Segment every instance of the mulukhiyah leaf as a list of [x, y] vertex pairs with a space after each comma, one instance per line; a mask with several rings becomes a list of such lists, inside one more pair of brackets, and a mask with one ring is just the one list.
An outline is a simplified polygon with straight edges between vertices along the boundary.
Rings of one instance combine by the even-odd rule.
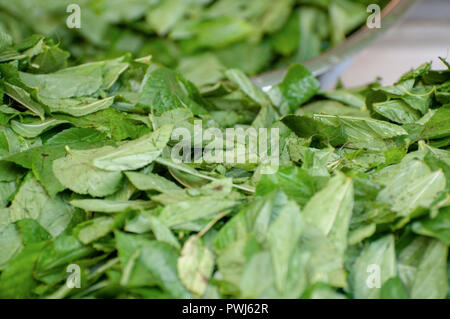
[[258, 242], [263, 242], [266, 240], [270, 226], [276, 219], [283, 207], [287, 204], [289, 200], [285, 193], [281, 190], [275, 189], [274, 191], [261, 198], [259, 198], [250, 203], [245, 209], [247, 227], [252, 233], [255, 238]]
[[292, 146], [290, 149], [290, 155], [292, 160], [297, 161], [302, 161], [302, 168], [307, 170], [311, 176], [329, 176], [328, 168], [334, 164], [339, 161], [339, 156], [335, 154], [333, 148], [323, 149], [318, 149], [306, 147], [300, 145], [296, 146]]
[[450, 245], [450, 207], [445, 207], [447, 208], [442, 208], [436, 217], [423, 220], [412, 223], [412, 229], [418, 234], [425, 236], [433, 237], [439, 240], [448, 245]]
[[18, 178], [23, 175], [23, 173], [19, 166], [18, 166], [13, 163], [4, 161], [0, 161], [0, 181], [3, 182], [8, 182], [16, 180]]
[[432, 239], [428, 239], [423, 237], [417, 237], [399, 253], [398, 262], [399, 276], [402, 280], [411, 298], [416, 298], [420, 299], [429, 298], [434, 299], [441, 298], [445, 298], [447, 291], [447, 285], [448, 283], [446, 279], [448, 247], [440, 241]]
[[4, 84], [5, 92], [6, 94], [16, 101], [25, 108], [38, 116], [43, 120], [45, 112], [44, 108], [39, 103], [35, 101], [31, 98], [30, 94], [21, 88], [13, 85], [9, 83], [5, 82]]
[[408, 298], [408, 294], [400, 278], [398, 277], [393, 277], [391, 278], [385, 282], [381, 288], [381, 296], [379, 296], [383, 299], [406, 299]]
[[167, 144], [171, 135], [173, 126], [167, 125], [160, 128], [156, 131], [132, 141], [125, 142], [116, 148], [103, 149], [98, 155], [93, 158], [93, 165], [98, 168], [109, 171], [115, 171], [134, 170], [140, 168], [149, 164], [161, 154], [163, 149]]
[[66, 187], [79, 194], [89, 194], [95, 197], [111, 195], [118, 190], [121, 184], [123, 177], [121, 171], [105, 171], [94, 166], [93, 161], [99, 154], [104, 154], [104, 150], [111, 151], [111, 147], [107, 146], [103, 148], [92, 150], [72, 150], [64, 157], [58, 159], [53, 162], [53, 171], [58, 180]]
[[213, 217], [218, 214], [228, 210], [234, 206], [237, 202], [230, 200], [220, 200], [207, 198], [203, 199], [193, 199], [189, 201], [184, 201], [177, 203], [168, 205], [164, 207], [160, 215], [160, 219], [163, 224], [169, 227], [174, 228], [183, 224], [189, 222], [204, 218]]
[[158, 116], [167, 111], [179, 108], [183, 108], [191, 110], [195, 114], [201, 112], [202, 108], [193, 98], [186, 87], [187, 83], [181, 76], [181, 75], [169, 69], [163, 68], [158, 68], [150, 73], [142, 89], [138, 104], [152, 111], [153, 114]]
[[45, 97], [52, 98], [65, 98], [87, 96], [97, 91], [101, 87], [102, 81], [102, 68], [95, 64], [87, 64], [72, 69], [70, 68], [50, 74], [38, 74], [20, 73], [20, 78], [27, 86], [39, 89], [39, 94]]
[[117, 79], [120, 74], [127, 68], [128, 64], [121, 63], [121, 57], [120, 59], [85, 64], [60, 70], [56, 72], [47, 74], [32, 74], [23, 72], [19, 72], [20, 80], [24, 82], [27, 86], [38, 89], [40, 96], [49, 98], [58, 99], [87, 96], [93, 94], [102, 88], [109, 88]]
[[84, 244], [88, 244], [105, 236], [112, 231], [112, 227], [114, 222], [114, 218], [105, 216], [106, 217], [98, 217], [79, 224], [74, 228], [73, 232], [76, 237]]
[[150, 226], [157, 240], [168, 243], [179, 249], [181, 248], [179, 243], [178, 241], [170, 229], [161, 222], [160, 219], [153, 216], [148, 216], [149, 214], [145, 212], [143, 212], [144, 216], [145, 214], [149, 221], [150, 225]]
[[130, 115], [116, 110], [112, 108], [108, 108], [82, 117], [75, 117], [63, 114], [53, 114], [54, 118], [67, 121], [77, 128], [94, 129], [98, 132], [106, 135], [116, 141], [121, 141], [130, 138], [134, 139], [150, 132], [149, 128], [132, 119]]
[[307, 138], [316, 136], [323, 140], [327, 141], [332, 145], [341, 145], [347, 142], [354, 143], [356, 146], [361, 145], [362, 147], [375, 149], [384, 148], [385, 144], [383, 141], [391, 139], [398, 136], [407, 135], [409, 134], [400, 126], [383, 121], [369, 118], [346, 116], [340, 116], [317, 114], [310, 116], [306, 116], [288, 115], [282, 119], [283, 123], [293, 130], [298, 136]]
[[159, 34], [164, 35], [181, 19], [185, 12], [188, 6], [184, 1], [180, 0], [167, 0], [169, 1], [162, 2], [153, 7], [151, 11], [147, 15], [147, 21]]
[[406, 163], [396, 175], [392, 177], [391, 182], [377, 195], [377, 200], [392, 205], [392, 209], [402, 216], [407, 216], [412, 213], [416, 209], [421, 207], [425, 208], [429, 207], [439, 192], [443, 191], [446, 185], [445, 177], [442, 171], [430, 172], [430, 169], [422, 162], [414, 160]]
[[47, 130], [57, 126], [61, 124], [67, 123], [67, 121], [61, 120], [52, 119], [48, 119], [43, 121], [37, 121], [29, 123], [23, 123], [16, 121], [11, 121], [11, 128], [18, 134], [24, 137], [31, 138], [38, 136]]
[[62, 113], [71, 115], [76, 117], [80, 117], [86, 115], [102, 110], [109, 108], [114, 102], [114, 97], [108, 97], [100, 100], [86, 97], [82, 98], [63, 99], [53, 98], [39, 97], [40, 102], [47, 106], [51, 113]]
[[186, 79], [192, 82], [197, 86], [201, 86], [209, 84], [214, 84], [219, 81], [224, 77], [222, 73], [225, 68], [219, 60], [214, 54], [208, 53], [204, 53], [206, 54], [197, 55], [190, 57], [186, 57], [181, 60], [177, 68], [178, 71], [185, 76]]
[[[304, 208], [302, 213], [306, 223], [320, 230], [335, 246], [338, 251], [343, 254], [347, 246], [347, 242], [348, 230], [353, 209], [353, 184], [352, 180], [341, 175], [337, 175], [330, 180], [325, 188], [314, 195]], [[323, 198], [327, 198], [327, 202], [323, 202]]]
[[125, 172], [125, 174], [130, 181], [134, 186], [140, 190], [155, 190], [163, 193], [173, 191], [178, 191], [183, 190], [179, 186], [167, 179], [163, 177], [156, 174], [151, 173], [147, 174], [132, 172]]
[[195, 296], [202, 297], [207, 287], [208, 281], [210, 279], [213, 272], [214, 264], [214, 257], [211, 251], [203, 245], [200, 239], [193, 236], [184, 244], [177, 266], [179, 275], [181, 280], [188, 290], [189, 289]]
[[413, 109], [409, 107], [406, 103], [400, 100], [392, 100], [390, 101], [377, 103], [373, 104], [373, 108], [375, 112], [381, 115], [394, 122], [402, 124], [414, 123], [420, 119], [420, 114]]
[[308, 69], [301, 65], [292, 65], [289, 69], [283, 81], [278, 85], [273, 87], [269, 93], [273, 103], [278, 107], [283, 115], [292, 113], [299, 107], [313, 97], [317, 93], [320, 88], [320, 84], [316, 78], [312, 75]]
[[10, 182], [0, 182], [0, 208], [1, 208], [5, 207], [14, 193], [16, 192], [17, 188], [16, 182], [12, 181]]
[[349, 232], [348, 239], [348, 244], [350, 245], [354, 245], [359, 243], [365, 239], [368, 238], [374, 234], [376, 230], [376, 224], [372, 223], [371, 224], [365, 225], [355, 229]]
[[281, 211], [276, 219], [270, 227], [268, 233], [268, 241], [270, 248], [274, 271], [276, 287], [280, 292], [284, 291], [287, 284], [289, 267], [290, 261], [298, 244], [304, 224], [298, 205], [294, 202], [289, 202]]
[[12, 259], [0, 276], [0, 298], [27, 298], [36, 297], [36, 294], [32, 291], [37, 287], [38, 283], [33, 276], [34, 267], [41, 251], [47, 246], [48, 242], [42, 242], [31, 245], [22, 250], [19, 254]]
[[417, 269], [416, 277], [412, 286], [410, 294], [411, 294], [411, 298], [424, 299], [422, 298], [433, 299], [442, 299], [446, 297], [448, 286], [448, 282], [445, 280], [447, 276], [446, 270], [447, 266], [448, 247], [444, 244], [438, 241], [432, 241], [428, 246], [422, 258], [423, 258]]
[[351, 284], [351, 288], [354, 298], [361, 299], [375, 299], [380, 297], [382, 285], [388, 280], [397, 275], [394, 241], [394, 237], [392, 235], [388, 235], [370, 243], [363, 249], [352, 267], [349, 280]]
[[362, 94], [355, 92], [350, 92], [347, 90], [334, 90], [336, 91], [324, 92], [323, 91], [322, 95], [330, 99], [335, 100], [350, 106], [355, 107], [359, 109], [363, 109], [366, 105], [364, 97]]
[[122, 275], [121, 282], [122, 285], [127, 287], [151, 285], [155, 285], [155, 279], [142, 261], [142, 257], [141, 256], [143, 247], [151, 245], [152, 241], [143, 237], [116, 231], [115, 234], [116, 245], [120, 262], [124, 268], [130, 269]]
[[52, 269], [63, 266], [69, 262], [75, 261], [81, 258], [86, 257], [95, 253], [94, 249], [90, 247], [85, 246], [72, 235], [64, 235], [56, 238], [50, 245], [47, 249], [42, 252], [40, 256], [36, 266], [38, 274], [43, 273]]
[[[100, 142], [103, 142], [104, 136], [100, 135], [93, 129], [89, 130], [75, 128], [71, 128], [55, 135], [47, 141], [47, 145], [30, 150], [26, 155], [31, 157], [32, 163], [31, 167], [34, 175], [52, 197], [59, 192], [64, 190], [65, 188], [56, 177], [53, 171], [53, 160], [64, 157], [67, 153], [65, 146], [77, 148], [82, 148], [93, 145]], [[92, 133], [95, 132], [95, 137]]]
[[152, 241], [150, 244], [142, 248], [141, 258], [144, 264], [158, 283], [158, 285], [169, 292], [173, 298], [189, 298], [190, 294], [189, 293], [182, 284], [177, 273], [177, 261], [179, 257], [178, 251], [172, 246], [164, 242]]
[[225, 74], [229, 80], [239, 87], [244, 93], [254, 101], [259, 104], [263, 104], [267, 97], [261, 89], [257, 86], [241, 71], [237, 69], [226, 70]]
[[10, 208], [10, 213], [11, 221], [16, 221], [24, 219], [34, 219], [53, 236], [55, 237], [61, 234], [68, 226], [72, 218], [74, 209], [60, 198], [61, 197], [50, 198], [42, 187], [35, 178], [28, 176], [19, 189], [12, 202]]
[[276, 188], [281, 188], [289, 198], [296, 201], [301, 205], [305, 205], [315, 192], [316, 188], [313, 179], [303, 169], [296, 167], [285, 167], [281, 166], [275, 174], [267, 174], [262, 176], [257, 185], [255, 196], [263, 196], [272, 192]]
[[[256, 87], [242, 71], [256, 73], [274, 63], [280, 66], [314, 56], [361, 25], [367, 15], [361, 2], [321, 0], [313, 6], [289, 0], [247, 2], [242, 7], [243, 0], [183, 3], [177, 1], [151, 4], [144, 0], [125, 5], [116, 0], [108, 7], [89, 1], [84, 6], [83, 27], [73, 43], [70, 33], [61, 33], [62, 46], [71, 48], [73, 59], [52, 40], [38, 35], [11, 46], [9, 40], [2, 44], [2, 32], [12, 32], [17, 40], [27, 32], [16, 19], [22, 16], [29, 29], [55, 30], [54, 19], [66, 6], [43, 0], [39, 17], [23, 15], [32, 12], [25, 0], [0, 1], [0, 10], [6, 22], [0, 32], [0, 68], [2, 80], [0, 91], [0, 297], [8, 298], [440, 298], [448, 297], [449, 204], [450, 160], [448, 149], [448, 112], [450, 71], [431, 71], [429, 63], [413, 71], [389, 88], [376, 83], [352, 89], [318, 92], [318, 82], [303, 66], [293, 65], [284, 80], [272, 89]], [[172, 128], [187, 128], [191, 135], [196, 121], [201, 120], [204, 129], [218, 127], [222, 133], [228, 128], [279, 129], [279, 157], [274, 159], [277, 170], [268, 175], [261, 163], [176, 162], [169, 157], [176, 141], [170, 141]], [[68, 289], [66, 284], [68, 265], [81, 266], [82, 289]], [[180, 74], [161, 66], [161, 61], [203, 83], [198, 88]], [[100, 56], [115, 56], [128, 49], [134, 56], [153, 55], [133, 60], [130, 54], [102, 62]], [[45, 13], [51, 8], [56, 15], [49, 20]], [[99, 61], [76, 66], [76, 61]], [[164, 40], [156, 35], [157, 31], [165, 33]], [[170, 17], [173, 7], [180, 11]], [[204, 54], [197, 51], [214, 48]], [[164, 15], [156, 16], [157, 7]]]
[[[169, 168], [171, 173], [173, 173], [173, 170], [178, 171], [191, 175], [201, 181], [201, 185], [200, 186], [204, 185], [208, 181], [216, 181], [220, 179], [199, 172], [190, 166], [184, 163], [176, 163], [170, 159], [164, 158], [158, 158], [154, 161]], [[233, 184], [233, 187], [239, 189], [249, 192], [254, 192], [254, 189], [250, 186], [237, 184]]]
[[72, 206], [80, 208], [86, 211], [95, 212], [112, 213], [116, 213], [121, 212], [127, 210], [144, 210], [149, 209], [154, 207], [153, 203], [149, 201], [140, 201], [142, 200], [134, 201], [120, 201], [101, 199], [79, 199], [77, 200], [72, 200], [70, 203]]
[[[241, 298], [267, 298], [274, 297], [275, 294], [274, 290], [274, 268], [273, 270], [271, 255], [267, 252], [261, 252], [253, 256], [249, 262], [247, 262], [240, 283]], [[264, 281], [260, 279], [264, 277]]]
[[444, 138], [450, 136], [450, 125], [448, 119], [450, 116], [450, 108], [447, 104], [447, 106], [442, 107], [434, 112], [431, 118], [425, 124], [424, 134], [423, 132], [424, 137], [428, 139]]
[[14, 256], [18, 254], [23, 247], [22, 240], [19, 232], [15, 224], [11, 222], [9, 212], [9, 208], [0, 208], [0, 245], [2, 248], [0, 251], [0, 270], [4, 269], [4, 267]]

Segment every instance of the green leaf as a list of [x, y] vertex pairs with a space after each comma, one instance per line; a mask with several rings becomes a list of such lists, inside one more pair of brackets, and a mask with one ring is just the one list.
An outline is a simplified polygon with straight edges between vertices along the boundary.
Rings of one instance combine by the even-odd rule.
[[400, 100], [391, 100], [386, 102], [374, 103], [373, 108], [375, 112], [394, 122], [402, 124], [414, 123], [420, 119], [420, 114], [410, 107], [409, 108], [408, 104]]
[[69, 235], [64, 235], [56, 238], [40, 255], [36, 265], [36, 269], [39, 275], [42, 275], [49, 271], [76, 261], [82, 258], [92, 255], [96, 252], [93, 248], [85, 246], [73, 236]]
[[49, 73], [54, 72], [58, 70], [66, 68], [68, 63], [67, 61], [70, 56], [68, 52], [61, 49], [56, 45], [49, 46], [45, 46], [43, 52], [34, 57], [33, 62], [33, 68], [36, 69], [40, 73]]
[[102, 88], [108, 88], [112, 86], [122, 72], [128, 67], [128, 63], [122, 63], [122, 57], [114, 60], [90, 63], [85, 64], [60, 70], [56, 72], [47, 74], [32, 74], [23, 72], [19, 72], [19, 76], [21, 81], [28, 86], [39, 90], [39, 96], [56, 99], [87, 96], [93, 94]]
[[35, 101], [31, 98], [30, 94], [21, 88], [6, 82], [4, 82], [5, 93], [25, 108], [34, 114], [38, 116], [43, 120], [45, 111], [42, 105]]
[[53, 117], [62, 120], [66, 120], [78, 128], [92, 129], [96, 129], [98, 133], [104, 134], [116, 141], [120, 141], [129, 138], [135, 139], [149, 132], [150, 131], [148, 127], [143, 125], [132, 119], [130, 115], [116, 110], [112, 108], [109, 108], [104, 110], [84, 116], [79, 118], [61, 114], [54, 114]]
[[9, 208], [2, 208], [0, 211], [0, 246], [3, 248], [0, 252], [0, 270], [3, 270], [9, 261], [16, 255], [20, 252], [23, 247], [22, 239], [18, 230], [16, 226], [10, 221], [9, 212]]
[[281, 83], [275, 86], [270, 90], [269, 95], [274, 105], [278, 107], [283, 115], [292, 113], [303, 104], [312, 98], [320, 89], [320, 83], [311, 73], [307, 68], [298, 64], [289, 67], [286, 75]]
[[59, 235], [68, 227], [73, 215], [73, 208], [69, 205], [60, 197], [50, 198], [41, 185], [37, 181], [34, 177], [28, 176], [20, 187], [11, 204], [10, 211], [11, 221], [17, 221], [25, 219], [34, 219], [49, 233], [54, 237]]
[[289, 202], [280, 212], [277, 218], [270, 227], [268, 233], [268, 241], [271, 253], [274, 271], [276, 287], [280, 292], [284, 292], [287, 284], [290, 260], [298, 244], [304, 224], [298, 205], [294, 202]]
[[189, 298], [190, 296], [189, 292], [185, 289], [180, 280], [177, 273], [177, 262], [179, 255], [175, 247], [163, 242], [151, 241], [149, 245], [144, 246], [142, 249], [141, 258], [144, 265], [150, 272], [160, 287], [167, 291], [174, 298]]
[[276, 188], [280, 188], [290, 199], [294, 200], [301, 205], [305, 205], [308, 200], [312, 197], [316, 190], [313, 179], [303, 169], [293, 166], [281, 166], [275, 174], [268, 174], [262, 175], [257, 185], [255, 196], [264, 196], [272, 192]]
[[53, 161], [53, 172], [57, 179], [66, 187], [79, 194], [90, 194], [91, 196], [98, 197], [110, 195], [116, 192], [119, 188], [123, 177], [121, 171], [105, 171], [94, 166], [93, 161], [100, 154], [104, 154], [104, 151], [110, 151], [111, 147], [108, 146], [100, 149], [90, 150], [72, 150], [66, 156]]
[[241, 70], [235, 69], [230, 69], [225, 72], [225, 76], [240, 89], [250, 98], [255, 102], [261, 105], [262, 104], [266, 103], [267, 98], [263, 91], [250, 80]]
[[446, 207], [441, 209], [436, 217], [424, 219], [413, 223], [412, 226], [413, 231], [421, 235], [425, 236], [429, 236], [441, 240], [444, 244], [450, 245], [450, 207]]
[[399, 253], [399, 275], [406, 287], [411, 298], [416, 299], [442, 299], [446, 297], [448, 288], [447, 273], [447, 261], [448, 247], [440, 241], [418, 237], [407, 246]]
[[203, 108], [195, 101], [194, 96], [189, 90], [190, 88], [189, 83], [179, 74], [167, 68], [158, 68], [151, 72], [143, 86], [138, 105], [144, 107], [152, 112], [152, 114], [158, 116], [167, 111], [180, 108], [190, 109], [194, 114], [203, 113]]
[[329, 143], [334, 146], [343, 144], [349, 142], [356, 147], [360, 147], [377, 150], [386, 148], [386, 141], [397, 136], [407, 135], [408, 133], [400, 126], [376, 119], [347, 116], [340, 116], [316, 114], [311, 116], [306, 116], [288, 115], [282, 119], [283, 123], [295, 132], [298, 136], [308, 138], [313, 136]]
[[366, 105], [365, 100], [363, 95], [357, 92], [353, 92], [349, 90], [338, 89], [333, 91], [323, 92], [322, 95], [329, 99], [335, 100], [347, 105], [360, 109], [363, 109]]
[[223, 72], [225, 68], [219, 60], [214, 54], [208, 53], [186, 57], [180, 60], [177, 70], [188, 80], [192, 82], [197, 86], [201, 86], [209, 84], [214, 84], [219, 81], [223, 78]]
[[39, 97], [39, 101], [48, 107], [49, 111], [52, 113], [62, 113], [71, 115], [77, 117], [83, 116], [103, 110], [108, 108], [112, 105], [114, 101], [114, 97], [108, 97], [100, 100], [87, 97], [80, 98], [64, 99], [53, 98]]
[[[338, 251], [343, 254], [347, 246], [347, 242], [348, 230], [353, 209], [353, 184], [352, 180], [342, 175], [337, 175], [330, 180], [325, 188], [315, 194], [305, 206], [302, 214], [307, 224], [317, 228], [333, 243]], [[323, 201], [324, 198], [328, 198], [326, 202]]]
[[381, 287], [391, 278], [397, 276], [394, 237], [391, 235], [387, 235], [366, 245], [357, 258], [352, 267], [349, 280], [353, 297], [359, 299], [376, 299], [381, 297]]
[[128, 210], [142, 210], [149, 209], [154, 207], [153, 203], [149, 201], [138, 200], [134, 201], [121, 201], [102, 199], [79, 199], [70, 201], [70, 204], [75, 207], [80, 208], [86, 211], [93, 212], [116, 213]]
[[250, 23], [240, 17], [230, 16], [220, 16], [214, 19], [203, 19], [181, 24], [173, 30], [170, 36], [175, 39], [182, 36], [185, 43], [188, 41], [190, 42], [185, 45], [194, 50], [205, 48], [222, 48], [245, 39], [250, 36], [254, 28]]
[[247, 299], [254, 298], [269, 298], [276, 294], [274, 291], [274, 272], [271, 255], [267, 252], [262, 252], [254, 255], [246, 265], [240, 283], [240, 289], [242, 297]]
[[270, 38], [270, 41], [275, 50], [279, 53], [286, 56], [291, 54], [295, 52], [299, 48], [300, 36], [300, 27], [299, 14], [297, 9], [289, 18], [281, 29]]
[[114, 221], [113, 217], [104, 216], [106, 217], [98, 217], [81, 223], [76, 226], [73, 231], [74, 235], [84, 244], [88, 244], [97, 240], [105, 236], [111, 232]]
[[48, 119], [43, 121], [36, 121], [28, 123], [23, 123], [16, 121], [11, 121], [11, 128], [18, 134], [24, 137], [30, 138], [37, 137], [45, 131], [57, 126], [61, 124], [67, 123], [67, 121], [61, 120], [52, 119]]
[[173, 126], [167, 124], [156, 131], [132, 141], [125, 142], [116, 148], [109, 147], [105, 147], [97, 152], [98, 155], [93, 158], [93, 165], [97, 168], [109, 171], [113, 171], [134, 170], [140, 168], [149, 164], [161, 154], [163, 149], [167, 144], [170, 138]]
[[425, 127], [423, 132], [424, 138], [431, 139], [444, 138], [450, 136], [450, 125], [448, 119], [450, 116], [450, 107], [446, 106], [440, 108], [434, 112], [431, 118], [425, 123]]
[[177, 21], [181, 19], [187, 9], [188, 5], [185, 1], [179, 0], [169, 0], [167, 1], [158, 3], [158, 5], [153, 7], [147, 15], [147, 21], [160, 35], [164, 35], [175, 25]]
[[41, 242], [29, 246], [25, 248], [9, 262], [7, 268], [0, 274], [0, 298], [4, 299], [13, 298], [19, 299], [30, 298], [37, 296], [32, 291], [38, 286], [38, 282], [34, 279], [33, 274], [38, 257], [43, 250], [48, 244], [47, 242]]
[[188, 239], [184, 245], [177, 263], [178, 272], [180, 279], [189, 291], [194, 295], [200, 297], [205, 293], [210, 278], [211, 278], [214, 268], [214, 256], [210, 250], [204, 246], [202, 242], [199, 238], [193, 236]]
[[179, 242], [169, 228], [164, 225], [160, 220], [160, 219], [153, 216], [150, 216], [147, 212], [142, 213], [147, 217], [150, 223], [151, 228], [157, 240], [160, 241], [168, 243], [175, 247], [179, 249], [181, 248]]
[[183, 201], [165, 206], [161, 212], [160, 217], [161, 222], [168, 227], [176, 228], [185, 223], [204, 218], [213, 217], [218, 214], [231, 209], [236, 203], [235, 201], [222, 199], [223, 200], [204, 198], [197, 199], [193, 199], [189, 201]]
[[408, 161], [395, 176], [391, 176], [391, 180], [388, 184], [377, 196], [377, 200], [391, 205], [393, 210], [401, 216], [407, 216], [414, 212], [419, 207], [428, 208], [439, 193], [445, 188], [446, 184], [445, 176], [442, 171], [430, 172], [430, 170], [426, 165], [419, 161]]
[[174, 191], [178, 191], [183, 190], [179, 186], [163, 177], [156, 174], [152, 174], [150, 173], [146, 174], [133, 172], [126, 172], [125, 174], [130, 181], [137, 189], [142, 190], [155, 190], [163, 193], [168, 192]]
[[400, 278], [398, 277], [393, 277], [391, 278], [385, 282], [381, 288], [381, 293], [380, 298], [385, 299], [406, 299], [408, 298], [408, 294]]
[[7, 205], [7, 204], [12, 196], [16, 192], [17, 188], [16, 184], [13, 180], [13, 182], [0, 182], [0, 208], [8, 206]]
[[27, 86], [38, 89], [41, 96], [52, 98], [65, 98], [87, 96], [95, 92], [100, 89], [102, 82], [102, 70], [97, 64], [87, 64], [78, 67], [70, 68], [49, 74], [33, 74], [21, 72], [20, 74], [20, 78]]
[[141, 286], [151, 286], [156, 284], [156, 280], [143, 262], [141, 257], [143, 247], [152, 245], [152, 241], [144, 237], [138, 236], [116, 231], [115, 236], [118, 254], [121, 264], [124, 270], [121, 280], [121, 284], [126, 287]]
[[16, 225], [21, 235], [24, 246], [34, 243], [43, 242], [41, 241], [46, 241], [52, 238], [52, 236], [37, 222], [33, 219], [24, 219], [16, 221]]

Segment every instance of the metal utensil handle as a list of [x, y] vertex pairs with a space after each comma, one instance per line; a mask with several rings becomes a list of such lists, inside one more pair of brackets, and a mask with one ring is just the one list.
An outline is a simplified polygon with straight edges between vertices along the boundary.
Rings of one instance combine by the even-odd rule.
[[[383, 23], [382, 28], [378, 29], [370, 29], [366, 25], [353, 34], [343, 43], [329, 50], [315, 58], [302, 62], [315, 76], [320, 76], [358, 52], [383, 34], [391, 27], [400, 21], [400, 20], [414, 4], [421, 0], [392, 0], [382, 11], [381, 16]], [[252, 80], [255, 84], [265, 89], [277, 84], [283, 79], [288, 69], [286, 68], [281, 69], [269, 72], [253, 77]]]

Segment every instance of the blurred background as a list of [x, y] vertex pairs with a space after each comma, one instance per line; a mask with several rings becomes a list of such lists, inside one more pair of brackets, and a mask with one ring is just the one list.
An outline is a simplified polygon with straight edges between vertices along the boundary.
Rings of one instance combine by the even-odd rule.
[[343, 84], [348, 87], [361, 85], [374, 81], [378, 76], [382, 78], [382, 83], [388, 85], [398, 80], [399, 76], [413, 68], [418, 66], [427, 61], [433, 61], [433, 68], [442, 68], [443, 66], [438, 57], [450, 59], [450, 0], [423, 0], [415, 4], [401, 22], [389, 30], [380, 38], [354, 57], [342, 77]]

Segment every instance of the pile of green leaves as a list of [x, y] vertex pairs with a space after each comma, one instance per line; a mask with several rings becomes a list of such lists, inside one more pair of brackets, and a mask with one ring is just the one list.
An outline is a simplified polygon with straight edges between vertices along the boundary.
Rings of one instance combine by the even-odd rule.
[[[394, 86], [382, 87], [376, 83], [360, 88], [322, 92], [318, 81], [301, 65], [291, 66], [284, 80], [266, 92], [255, 86], [239, 69], [225, 71], [226, 81], [198, 88], [178, 73], [153, 62], [148, 58], [133, 59], [130, 55], [66, 68], [65, 53], [44, 37], [34, 36], [16, 45], [6, 33], [0, 35], [0, 298], [309, 298], [448, 298], [448, 246], [450, 242], [450, 68], [434, 72], [427, 63], [403, 76]], [[222, 130], [231, 127], [278, 128], [280, 132], [280, 166], [274, 174], [260, 174], [265, 163], [175, 163], [170, 155], [176, 141], [170, 137], [174, 128], [193, 130], [195, 120], [201, 120], [204, 128], [216, 127]], [[75, 264], [81, 271], [81, 288], [69, 288], [66, 281]], [[48, 54], [60, 63], [46, 63]]]
[[[68, 29], [66, 21], [70, 14], [65, 11], [71, 0], [0, 0], [0, 31], [10, 33], [17, 42], [35, 33], [53, 37], [59, 40], [64, 48], [72, 53], [78, 63], [116, 57], [130, 52], [137, 56], [153, 55], [154, 60], [177, 69], [195, 84], [214, 83], [221, 78], [221, 70], [237, 68], [252, 76], [267, 70], [312, 58], [345, 40], [346, 36], [364, 24], [368, 17], [367, 4], [376, 3], [385, 6], [388, 0], [258, 0], [254, 1], [242, 0], [89, 0], [76, 1], [81, 9], [81, 28]], [[199, 73], [204, 76], [197, 78]]]

